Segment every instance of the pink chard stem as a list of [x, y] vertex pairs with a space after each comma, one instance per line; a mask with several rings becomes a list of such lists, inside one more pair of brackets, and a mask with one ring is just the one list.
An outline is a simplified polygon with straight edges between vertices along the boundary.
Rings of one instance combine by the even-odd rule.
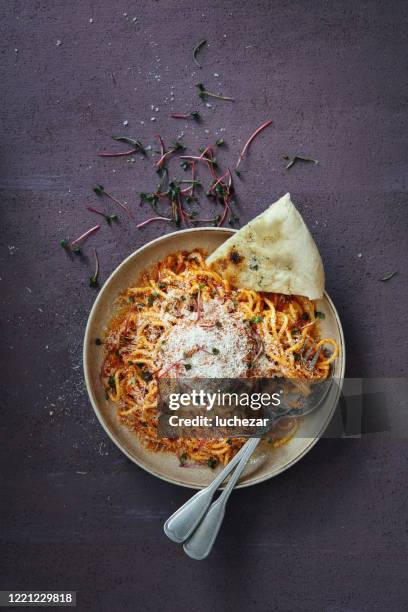
[[165, 217], [157, 216], [148, 219], [140, 223], [135, 227], [140, 228], [154, 221], [166, 221], [170, 222], [171, 220], [172, 219]]
[[87, 238], [92, 234], [100, 229], [101, 226], [99, 224], [89, 229], [77, 238], [75, 240], [71, 241], [71, 245], [76, 245]]
[[260, 126], [249, 138], [245, 144], [240, 155], [235, 169], [237, 170], [240, 164], [247, 152], [253, 140], [267, 127], [273, 123], [272, 120], [268, 120]]

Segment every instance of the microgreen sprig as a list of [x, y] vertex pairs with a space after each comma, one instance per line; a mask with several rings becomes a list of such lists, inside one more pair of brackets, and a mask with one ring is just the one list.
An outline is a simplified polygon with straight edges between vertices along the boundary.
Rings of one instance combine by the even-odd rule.
[[128, 207], [110, 193], [106, 191], [103, 185], [99, 184], [97, 184], [93, 189], [94, 193], [98, 196], [100, 197], [105, 196], [107, 197], [117, 204], [124, 210], [126, 211], [129, 216], [133, 216], [128, 208]]
[[379, 279], [380, 281], [384, 282], [390, 280], [397, 274], [398, 274], [398, 270], [396, 270], [392, 272]]
[[95, 246], [93, 249], [95, 264], [95, 270], [94, 274], [90, 278], [89, 283], [90, 287], [95, 288], [97, 288], [99, 284], [98, 280], [99, 270], [99, 260], [97, 252]]
[[139, 152], [146, 156], [146, 151], [144, 147], [140, 141], [136, 139], [131, 138], [124, 136], [112, 136], [112, 139], [119, 142], [124, 142], [132, 146], [132, 149], [126, 151], [116, 152], [104, 151], [98, 152], [98, 157], [119, 157], [131, 155], [137, 152]]
[[154, 221], [166, 221], [170, 222], [172, 219], [167, 217], [157, 216], [148, 219], [138, 224], [136, 227], [139, 228], [143, 227], [148, 224]]
[[210, 97], [226, 101], [231, 101], [231, 102], [235, 101], [235, 99], [231, 97], [222, 95], [220, 94], [216, 94], [205, 89], [204, 85], [202, 83], [198, 83], [196, 86], [198, 89], [198, 94], [200, 98]]
[[78, 237], [72, 241], [65, 239], [61, 240], [60, 243], [61, 247], [68, 251], [78, 255], [81, 254], [81, 249], [78, 245], [82, 242], [92, 234], [100, 229], [100, 225], [99, 224], [89, 229]]
[[199, 42], [194, 46], [192, 54], [194, 63], [200, 68], [201, 68], [201, 64], [199, 63], [197, 59], [197, 55], [198, 53], [201, 49], [207, 42], [208, 41], [204, 39]]
[[93, 207], [86, 207], [89, 211], [104, 217], [106, 221], [110, 226], [112, 222], [113, 221], [118, 221], [118, 215], [115, 213], [111, 214], [107, 214]]
[[201, 116], [198, 111], [191, 111], [193, 112], [187, 114], [179, 113], [171, 113], [171, 117], [177, 119], [192, 119], [198, 122], [199, 121], [201, 120]]
[[157, 137], [159, 140], [161, 148], [161, 155], [159, 159], [156, 163], [156, 167], [161, 168], [165, 163], [167, 159], [172, 153], [186, 149], [184, 145], [178, 141], [174, 142], [171, 148], [166, 152], [164, 143], [162, 139], [159, 134]]
[[298, 161], [309, 163], [314, 163], [315, 165], [319, 164], [319, 161], [315, 159], [310, 158], [298, 155], [295, 155], [295, 156], [291, 158], [287, 155], [282, 156], [285, 160], [289, 160], [288, 164], [286, 165], [286, 169], [289, 169]]
[[239, 177], [239, 173], [238, 169], [252, 142], [257, 136], [260, 133], [267, 127], [272, 124], [272, 120], [267, 120], [267, 121], [263, 123], [260, 127], [258, 127], [255, 131], [249, 138], [245, 144], [241, 152], [236, 165], [235, 170]]

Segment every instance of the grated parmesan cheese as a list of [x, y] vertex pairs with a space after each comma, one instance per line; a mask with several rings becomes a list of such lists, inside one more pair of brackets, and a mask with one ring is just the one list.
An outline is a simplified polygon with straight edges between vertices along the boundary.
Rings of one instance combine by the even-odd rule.
[[[242, 322], [242, 313], [229, 312], [226, 306], [222, 301], [214, 299], [202, 304], [201, 318], [196, 322], [197, 312], [183, 312], [183, 318], [173, 326], [163, 344], [161, 373], [168, 371], [169, 376], [179, 375], [185, 377], [220, 378], [236, 378], [246, 376], [248, 359], [253, 347], [253, 342], [247, 326]], [[171, 367], [176, 363], [180, 364], [176, 367]]]

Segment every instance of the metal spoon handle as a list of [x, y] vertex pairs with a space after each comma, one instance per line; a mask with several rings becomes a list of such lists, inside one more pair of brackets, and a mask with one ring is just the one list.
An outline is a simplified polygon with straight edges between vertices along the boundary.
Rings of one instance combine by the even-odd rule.
[[164, 526], [164, 532], [171, 540], [177, 543], [184, 542], [192, 533], [209, 507], [215, 492], [229, 474], [239, 462], [248, 446], [249, 440], [213, 481], [210, 485], [197, 493], [191, 498], [172, 515], [167, 520]]
[[259, 438], [248, 440], [245, 446], [245, 451], [236, 469], [219, 498], [212, 504], [202, 520], [190, 538], [184, 545], [184, 550], [188, 556], [194, 559], [199, 560], [205, 559], [209, 554], [214, 544], [221, 526], [225, 513], [225, 509], [227, 501], [238, 479], [245, 467], [249, 459], [261, 439]]

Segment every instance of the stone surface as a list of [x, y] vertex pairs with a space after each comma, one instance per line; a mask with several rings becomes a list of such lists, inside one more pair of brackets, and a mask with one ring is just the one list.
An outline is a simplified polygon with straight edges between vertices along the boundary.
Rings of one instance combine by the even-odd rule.
[[[229, 503], [227, 520], [210, 560], [197, 564], [163, 536], [163, 522], [190, 494], [153, 478], [125, 460], [96, 422], [84, 388], [81, 359], [83, 332], [95, 292], [87, 284], [92, 271], [91, 246], [99, 248], [102, 280], [133, 250], [172, 227], [156, 224], [140, 230], [108, 201], [98, 201], [91, 188], [96, 181], [127, 202], [140, 222], [150, 214], [139, 206], [138, 194], [157, 185], [151, 159], [97, 159], [96, 151], [116, 147], [109, 137], [116, 133], [134, 136], [156, 148], [153, 135], [159, 132], [168, 143], [184, 132], [184, 141], [194, 148], [223, 136], [229, 146], [218, 155], [223, 164], [233, 164], [248, 135], [268, 117], [275, 122], [253, 145], [237, 187], [241, 225], [289, 189], [315, 237], [325, 262], [328, 289], [344, 322], [349, 376], [406, 376], [407, 174], [407, 114], [408, 6], [403, 1], [324, 1], [184, 2], [180, 0], [145, 2], [3, 0], [0, 45], [3, 92], [1, 193], [3, 230], [1, 234], [2, 408], [2, 547], [0, 579], [1, 589], [76, 589], [80, 610], [238, 610], [400, 610], [407, 606], [406, 441], [369, 440], [321, 441], [306, 458], [287, 473], [255, 488], [236, 492]], [[70, 261], [58, 244], [61, 237], [75, 237], [100, 219], [85, 209], [92, 204], [120, 214], [120, 224], [103, 227], [85, 246], [86, 258]], [[196, 82], [236, 98], [236, 103], [210, 101], [211, 109], [197, 98]], [[318, 158], [319, 166], [299, 164], [287, 171], [281, 155], [298, 153]], [[186, 112], [197, 109], [204, 115], [202, 125], [168, 118], [171, 111]], [[210, 44], [200, 52], [201, 70], [192, 63], [192, 47], [205, 37]], [[400, 273], [387, 283], [377, 280], [395, 269]]]

